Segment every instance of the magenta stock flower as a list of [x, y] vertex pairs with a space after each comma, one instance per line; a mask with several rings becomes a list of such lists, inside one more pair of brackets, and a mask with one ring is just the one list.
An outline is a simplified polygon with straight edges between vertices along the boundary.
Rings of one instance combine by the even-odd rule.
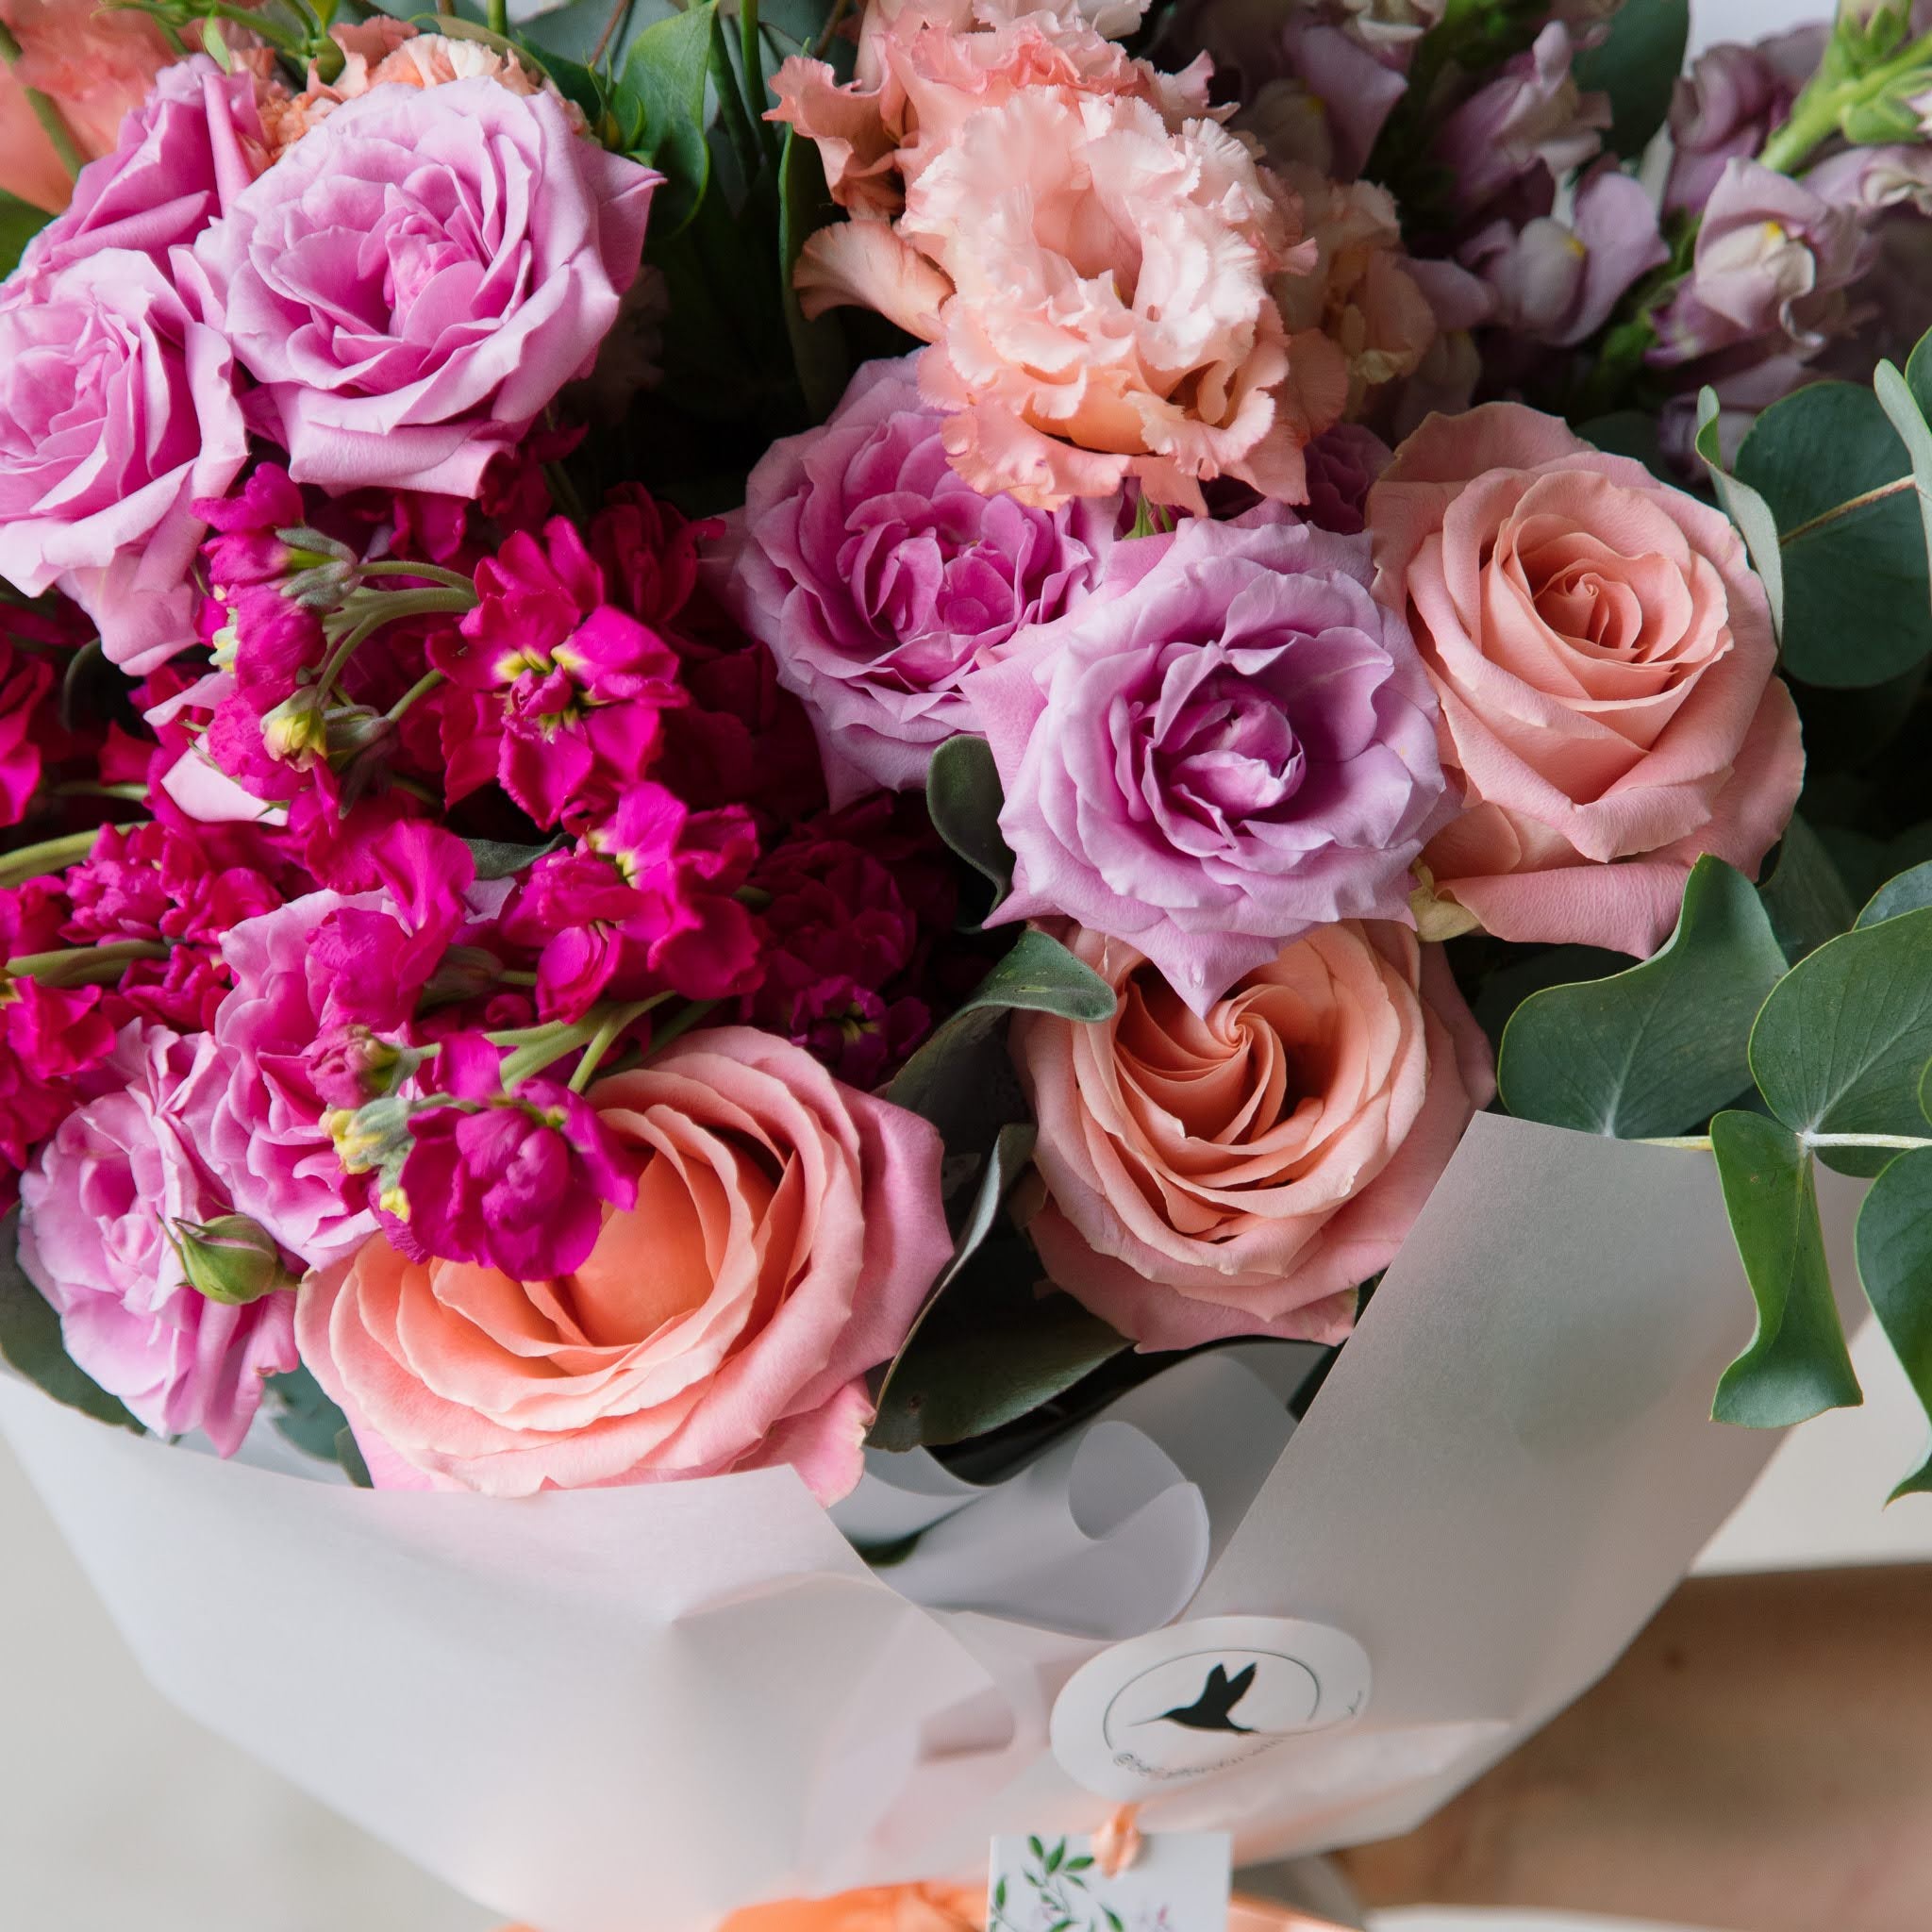
[[280, 465], [262, 461], [254, 467], [241, 490], [231, 495], [200, 500], [192, 507], [212, 531], [203, 549], [215, 598], [224, 600], [242, 588], [280, 582], [289, 568], [289, 545], [279, 531], [307, 525], [309, 513], [302, 491]]
[[168, 1231], [175, 1221], [200, 1224], [233, 1208], [201, 1154], [207, 1112], [221, 1081], [220, 1050], [208, 1035], [186, 1039], [166, 1028], [136, 1023], [123, 1030], [108, 1066], [115, 1084], [66, 1116], [21, 1184], [20, 1260], [25, 1271], [59, 1314], [65, 1348], [76, 1363], [151, 1428], [170, 1436], [201, 1427], [225, 1456], [238, 1449], [262, 1396], [262, 1377], [296, 1368], [292, 1294], [277, 1291], [243, 1307], [217, 1304], [189, 1286]]
[[605, 1203], [627, 1210], [637, 1203], [637, 1165], [587, 1102], [558, 1080], [528, 1078], [508, 1094], [502, 1089], [499, 1051], [476, 1036], [458, 1036], [443, 1041], [436, 1075], [449, 1102], [410, 1111], [414, 1144], [400, 1172], [409, 1233], [428, 1255], [492, 1267], [525, 1282], [569, 1274], [587, 1259], [603, 1225]]
[[1402, 619], [1373, 602], [1367, 542], [1281, 522], [1248, 527], [1194, 520], [1170, 538], [1139, 538], [1115, 548], [1113, 566], [1133, 587], [1026, 633], [1005, 660], [967, 684], [1006, 787], [1000, 825], [1017, 858], [1014, 890], [993, 920], [1070, 916], [1146, 954], [1198, 1013], [1241, 974], [1275, 957], [1284, 942], [1315, 925], [1353, 916], [1407, 920], [1410, 863], [1445, 812], [1435, 701]]
[[[53, 989], [29, 976], [0, 983], [0, 1211], [11, 1204], [19, 1173], [26, 1166], [34, 1145], [54, 1130], [77, 1101], [75, 1080], [104, 1060], [114, 1046], [114, 1028], [102, 1012], [103, 993], [100, 988]], [[58, 941], [37, 921], [23, 937], [7, 944], [8, 956], [43, 949]], [[0, 937], [5, 937], [7, 920], [17, 893], [0, 894]]]
[[1109, 550], [1120, 513], [1119, 498], [1075, 499], [1052, 511], [1026, 507], [1006, 493], [984, 495], [952, 469], [944, 441], [946, 419], [921, 402], [913, 358], [862, 366], [824, 425], [775, 443], [750, 475], [745, 508], [733, 535], [729, 593], [739, 619], [774, 652], [782, 683], [804, 702], [823, 748], [834, 805], [874, 786], [921, 787], [935, 745], [973, 726], [959, 680], [1024, 625], [1063, 615], [1090, 591]]
[[36, 729], [36, 715], [53, 684], [53, 667], [45, 659], [18, 651], [9, 641], [0, 637], [0, 826], [21, 823], [41, 779], [43, 756]]
[[639, 266], [651, 193], [662, 176], [575, 134], [562, 106], [545, 92], [525, 96], [480, 76], [424, 91], [386, 85], [341, 105], [241, 195], [195, 244], [191, 269], [204, 281], [203, 310], [234, 344], [238, 360], [261, 386], [295, 477], [339, 492], [370, 485], [475, 497], [490, 461], [514, 448], [565, 383], [589, 372]]

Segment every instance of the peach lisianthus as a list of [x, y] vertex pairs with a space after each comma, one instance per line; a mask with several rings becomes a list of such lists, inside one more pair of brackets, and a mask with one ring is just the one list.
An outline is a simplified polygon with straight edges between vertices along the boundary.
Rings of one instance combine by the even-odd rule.
[[1189, 120], [1174, 130], [1150, 102], [1031, 87], [967, 117], [949, 145], [923, 166], [896, 223], [863, 218], [820, 230], [803, 251], [796, 281], [808, 314], [846, 302], [876, 308], [932, 344], [920, 362], [922, 393], [948, 417], [945, 446], [956, 468], [978, 488], [1044, 508], [1117, 491], [1132, 476], [1153, 499], [1202, 511], [1201, 482], [1228, 475], [1278, 500], [1305, 499], [1304, 445], [1341, 416], [1348, 377], [1341, 354], [1318, 330], [1291, 335], [1270, 289], [1270, 276], [1311, 270], [1317, 251], [1301, 237], [1295, 199], [1259, 170], [1244, 144], [1210, 119]]

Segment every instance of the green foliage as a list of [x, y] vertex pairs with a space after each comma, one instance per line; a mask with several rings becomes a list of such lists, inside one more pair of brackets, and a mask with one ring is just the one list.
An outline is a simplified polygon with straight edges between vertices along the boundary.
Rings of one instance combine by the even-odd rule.
[[520, 843], [476, 839], [465, 840], [475, 864], [476, 880], [483, 882], [493, 882], [516, 875], [551, 852], [560, 848], [564, 841], [560, 836], [540, 844]]
[[[1861, 1206], [1857, 1225], [1857, 1255], [1862, 1284], [1876, 1317], [1928, 1417], [1932, 1415], [1932, 1146], [1901, 1154], [1877, 1176]], [[1892, 1495], [1932, 1491], [1932, 1457], [1900, 1482]]]
[[835, 215], [817, 146], [788, 126], [779, 160], [780, 202], [779, 262], [786, 327], [802, 392], [814, 418], [828, 416], [844, 391], [850, 371], [842, 335], [834, 316], [807, 321], [792, 284], [792, 274], [807, 238]]
[[27, 243], [51, 218], [49, 213], [4, 191], [0, 191], [0, 278], [10, 275], [17, 265]]
[[1003, 788], [991, 749], [985, 740], [966, 734], [942, 741], [934, 753], [926, 782], [926, 803], [935, 830], [958, 856], [989, 880], [1001, 899], [1010, 891], [1015, 860], [997, 823], [1004, 804]]
[[1856, 906], [1838, 868], [1819, 836], [1803, 818], [1795, 815], [1788, 825], [1774, 866], [1757, 890], [1786, 958], [1793, 964], [1824, 941], [1847, 930], [1854, 922]]
[[25, 1274], [18, 1259], [20, 1211], [17, 1207], [0, 1219], [0, 1357], [52, 1398], [98, 1421], [144, 1434], [142, 1426], [118, 1399], [100, 1388], [67, 1356], [58, 1315]]
[[1513, 1114], [1583, 1131], [1632, 1139], [1674, 1134], [1698, 1124], [1743, 1091], [1751, 1080], [1745, 1046], [1751, 1019], [1785, 970], [1785, 958], [1759, 896], [1740, 874], [1707, 856], [1690, 873], [1676, 931], [1650, 960], [1607, 977], [1535, 992], [1517, 1008], [1505, 1030], [1498, 1067], [1499, 1090]]
[[1811, 1158], [1791, 1130], [1755, 1112], [1728, 1111], [1712, 1120], [1711, 1139], [1728, 1215], [1757, 1310], [1753, 1341], [1720, 1379], [1712, 1412], [1716, 1420], [1760, 1427], [1778, 1427], [1803, 1421], [1828, 1408], [1857, 1405], [1862, 1400], [1834, 1302], [1824, 1245]]
[[339, 1438], [348, 1425], [343, 1412], [330, 1400], [306, 1366], [266, 1378], [267, 1410], [275, 1429], [302, 1452], [324, 1461], [337, 1461]]
[[633, 42], [616, 83], [612, 104], [620, 135], [635, 158], [659, 169], [667, 178], [652, 204], [651, 239], [655, 244], [675, 238], [691, 220], [709, 185], [711, 164], [706, 110], [718, 0], [706, 0], [704, 5], [675, 14], [644, 30]]
[[1690, 25], [1690, 0], [1624, 0], [1599, 43], [1579, 53], [1572, 68], [1578, 87], [1608, 94], [1613, 120], [1607, 143], [1613, 153], [1627, 158], [1640, 155], [1666, 120], [1676, 77], [1682, 72]]
[[1719, 502], [1741, 533], [1752, 562], [1763, 583], [1775, 626], [1782, 637], [1786, 627], [1786, 597], [1783, 561], [1779, 539], [1779, 520], [1763, 495], [1725, 467], [1721, 445], [1721, 407], [1715, 391], [1707, 386], [1699, 393], [1694, 448], [1705, 464]]
[[1864, 928], [1932, 905], [1932, 861], [1926, 861], [1895, 875], [1880, 888], [1858, 914], [1856, 923], [1858, 927]]

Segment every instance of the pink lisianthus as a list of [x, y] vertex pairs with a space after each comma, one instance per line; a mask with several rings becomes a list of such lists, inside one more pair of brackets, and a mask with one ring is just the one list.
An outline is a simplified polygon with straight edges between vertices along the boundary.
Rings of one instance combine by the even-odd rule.
[[385, 86], [346, 103], [242, 193], [182, 262], [198, 283], [202, 310], [233, 344], [237, 359], [258, 383], [295, 478], [339, 492], [371, 485], [475, 497], [490, 462], [516, 446], [565, 382], [588, 373], [639, 266], [650, 195], [661, 176], [575, 135], [561, 107], [546, 93], [524, 96], [491, 79], [473, 78], [425, 91]]
[[974, 487], [1052, 510], [1074, 496], [1113, 497], [1131, 477], [1151, 499], [1202, 511], [1201, 481], [1226, 475], [1284, 502], [1306, 499], [1302, 446], [1341, 416], [1349, 386], [1343, 356], [1317, 330], [1291, 335], [1270, 291], [1273, 276], [1309, 273], [1318, 250], [1301, 238], [1294, 199], [1260, 172], [1242, 142], [1208, 119], [1171, 126], [1146, 100], [1027, 88], [970, 116], [909, 187], [899, 220], [859, 219], [819, 229], [806, 244], [795, 277], [808, 313], [848, 302], [873, 308], [932, 345], [919, 359], [921, 393], [944, 414], [948, 457]]
[[1370, 597], [1368, 543], [1282, 520], [1249, 527], [1195, 520], [1171, 537], [1138, 538], [1116, 546], [1111, 567], [1121, 577], [1068, 617], [1018, 638], [1005, 661], [974, 675], [966, 686], [1005, 785], [1000, 826], [1015, 856], [1014, 888], [992, 921], [1064, 916], [1127, 942], [1153, 960], [1197, 1013], [1307, 928], [1348, 917], [1407, 918], [1410, 864], [1448, 811], [1436, 741], [1436, 702], [1405, 625]]
[[1089, 592], [1111, 546], [1121, 511], [1117, 500], [1074, 501], [1049, 512], [1002, 493], [986, 497], [949, 466], [942, 418], [920, 400], [912, 359], [865, 364], [824, 425], [775, 443], [750, 475], [745, 508], [731, 533], [729, 598], [741, 622], [771, 649], [782, 682], [804, 702], [821, 741], [835, 804], [874, 786], [922, 787], [934, 746], [973, 724], [959, 688], [963, 674], [993, 658], [1018, 629], [1062, 615]]
[[187, 1283], [170, 1231], [176, 1223], [202, 1224], [233, 1208], [201, 1156], [204, 1124], [220, 1081], [219, 1048], [207, 1035], [187, 1039], [166, 1028], [134, 1023], [123, 1030], [107, 1069], [117, 1084], [67, 1115], [21, 1184], [20, 1260], [25, 1272], [60, 1315], [63, 1341], [74, 1361], [155, 1431], [172, 1436], [201, 1427], [225, 1456], [238, 1449], [261, 1399], [263, 1376], [296, 1368], [292, 1293], [277, 1292], [239, 1307], [210, 1301]]
[[472, 1489], [497, 1495], [676, 1478], [787, 1462], [826, 1501], [856, 1484], [872, 1407], [863, 1375], [896, 1351], [951, 1247], [940, 1190], [941, 1138], [923, 1119], [839, 1084], [803, 1050], [744, 1027], [689, 1034], [642, 1069], [598, 1081], [584, 1097], [637, 1172], [635, 1207], [608, 1208], [590, 1256], [562, 1278], [523, 1278], [473, 1263], [411, 1260], [379, 1239], [304, 1284], [297, 1319], [304, 1360], [348, 1415], [379, 1485]]
[[77, 260], [41, 282], [13, 284], [0, 299], [0, 575], [30, 596], [59, 587], [95, 621], [108, 658], [139, 676], [195, 641], [194, 594], [188, 576], [204, 526], [192, 507], [196, 498], [222, 493], [246, 458], [246, 441], [230, 349], [218, 331], [195, 320], [152, 258], [110, 248]]

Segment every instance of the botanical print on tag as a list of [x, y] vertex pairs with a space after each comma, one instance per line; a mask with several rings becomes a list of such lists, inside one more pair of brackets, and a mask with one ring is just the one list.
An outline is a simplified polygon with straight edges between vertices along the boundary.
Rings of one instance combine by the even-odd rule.
[[1231, 1841], [1225, 1833], [1174, 1833], [1146, 1835], [1133, 1862], [1110, 1876], [1100, 1869], [1091, 1837], [996, 1837], [993, 1841], [988, 1913], [988, 1932], [1225, 1932], [1230, 1896]]

